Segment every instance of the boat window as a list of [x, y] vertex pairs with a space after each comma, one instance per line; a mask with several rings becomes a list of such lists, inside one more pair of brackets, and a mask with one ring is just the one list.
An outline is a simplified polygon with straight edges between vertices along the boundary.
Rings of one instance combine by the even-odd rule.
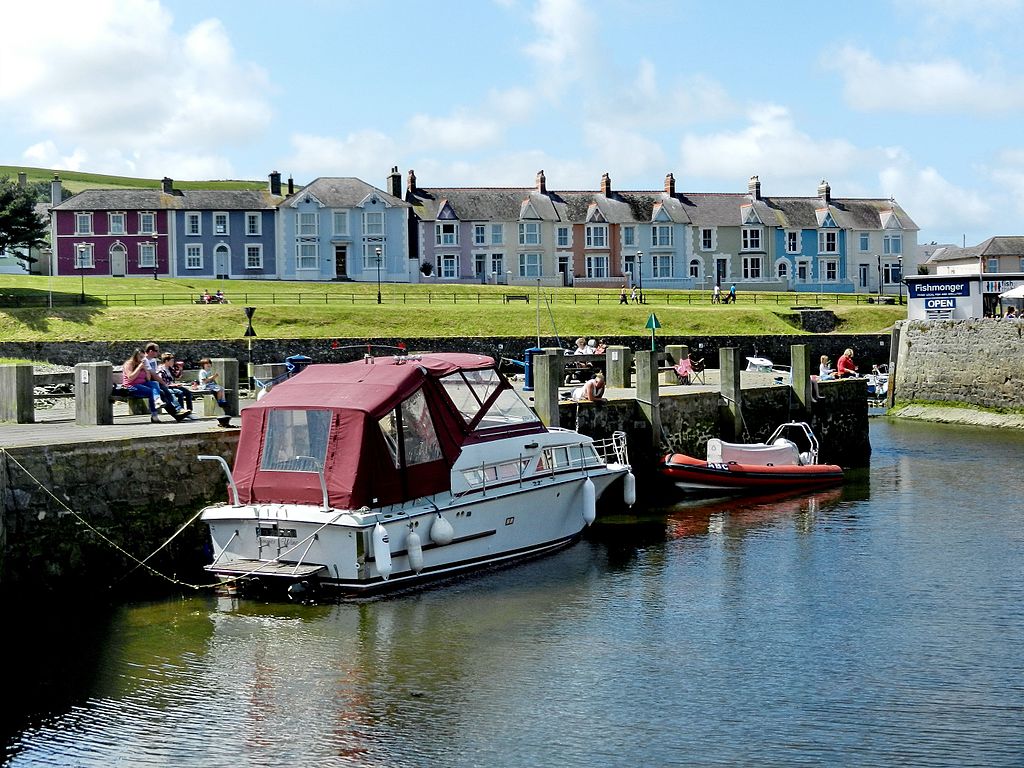
[[424, 394], [422, 390], [415, 393], [401, 404], [402, 431], [406, 466], [438, 460], [443, 457]]
[[477, 416], [483, 405], [495, 390], [503, 384], [502, 380], [499, 374], [494, 369], [484, 369], [459, 372], [444, 377], [440, 379], [453, 403], [468, 424]]
[[277, 471], [317, 472], [322, 469], [325, 461], [331, 414], [329, 410], [274, 410], [269, 413], [260, 470]]
[[488, 485], [520, 478], [528, 466], [528, 460], [517, 460], [494, 465], [487, 465], [463, 471], [463, 476], [470, 487], [480, 486], [483, 482]]
[[400, 466], [398, 444], [398, 432], [396, 411], [391, 411], [379, 420], [379, 426], [392, 458], [395, 469]]
[[538, 417], [523, 401], [516, 392], [511, 389], [506, 389], [500, 393], [479, 423], [476, 428], [478, 430], [515, 425], [540, 421]]

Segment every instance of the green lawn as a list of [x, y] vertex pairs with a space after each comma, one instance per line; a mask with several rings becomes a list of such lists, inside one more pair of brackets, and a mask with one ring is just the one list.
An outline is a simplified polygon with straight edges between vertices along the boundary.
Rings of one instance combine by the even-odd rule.
[[[59, 175], [63, 186], [74, 193], [87, 189], [102, 188], [159, 188], [162, 184], [160, 179], [150, 179], [28, 167], [0, 165], [0, 177], [7, 176], [12, 179], [16, 179], [19, 172], [26, 173], [28, 182], [51, 181], [55, 172]], [[211, 189], [234, 190], [263, 189], [269, 181], [230, 180], [188, 181], [173, 180], [176, 189]]]
[[[867, 304], [859, 297], [822, 295], [756, 294], [740, 292], [738, 305], [710, 305], [706, 292], [650, 291], [647, 305], [619, 306], [615, 290], [543, 289], [543, 294], [551, 303], [542, 302], [538, 313], [535, 288], [465, 285], [442, 286], [383, 284], [381, 305], [376, 304], [376, 284], [227, 281], [222, 284], [232, 304], [203, 306], [189, 303], [204, 287], [213, 292], [219, 285], [214, 280], [86, 278], [86, 305], [78, 304], [83, 282], [76, 278], [53, 278], [0, 275], [0, 303], [10, 304], [9, 296], [41, 304], [32, 308], [0, 308], [0, 341], [239, 338], [246, 327], [243, 304], [255, 305], [254, 327], [261, 338], [476, 337], [532, 336], [537, 333], [538, 314], [541, 335], [562, 337], [648, 335], [645, 325], [650, 312], [656, 312], [664, 335], [743, 335], [799, 332], [791, 307], [819, 303], [834, 310], [841, 319], [841, 333], [883, 332], [906, 315], [905, 307]], [[504, 293], [530, 293], [532, 302], [501, 303]], [[51, 286], [55, 300], [53, 310], [46, 306]]]

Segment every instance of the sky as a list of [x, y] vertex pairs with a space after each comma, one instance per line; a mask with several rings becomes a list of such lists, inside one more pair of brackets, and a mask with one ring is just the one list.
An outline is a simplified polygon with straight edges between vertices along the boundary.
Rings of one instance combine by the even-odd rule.
[[920, 226], [919, 241], [973, 245], [993, 235], [1024, 235], [1024, 70], [1017, 61], [1024, 24], [1024, 0], [859, 0], [855, 2], [673, 0], [467, 0], [445, 3], [354, 0], [50, 0], [46, 4], [0, 2], [0, 164], [172, 179], [265, 178], [273, 169], [303, 185], [319, 176], [354, 176], [382, 188], [392, 166], [415, 170], [419, 186], [531, 186], [542, 168], [550, 190], [595, 190], [606, 171], [618, 190], [659, 190], [670, 171], [680, 192], [745, 192], [750, 175], [759, 175], [764, 196], [815, 196], [820, 180], [828, 180], [834, 197], [893, 197]]

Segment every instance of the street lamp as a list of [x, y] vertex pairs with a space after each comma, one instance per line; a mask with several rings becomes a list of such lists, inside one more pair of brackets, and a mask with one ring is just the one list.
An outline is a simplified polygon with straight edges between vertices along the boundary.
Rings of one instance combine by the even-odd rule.
[[80, 302], [83, 306], [85, 302], [84, 279], [84, 270], [85, 266], [84, 249], [80, 245], [75, 253], [76, 257], [76, 266], [79, 270], [80, 274], [81, 284]]
[[903, 274], [902, 265], [903, 259], [902, 254], [898, 256], [899, 273], [898, 277], [899, 281], [899, 304], [902, 305], [903, 303], [902, 291], [903, 279]]
[[48, 247], [43, 247], [40, 252], [40, 255], [47, 261], [48, 289], [48, 306], [51, 310], [53, 306], [52, 295], [52, 281], [53, 275], [52, 250]]
[[636, 254], [637, 267], [638, 271], [638, 286], [640, 297], [640, 302], [643, 303], [642, 278], [642, 274], [643, 252], [639, 250]]
[[878, 286], [879, 304], [882, 295], [883, 285], [882, 279], [882, 275], [881, 254], [877, 255], [878, 271], [878, 278], [879, 286]]
[[380, 274], [382, 250], [379, 246], [375, 249], [376, 257], [377, 279], [377, 303], [382, 304], [380, 281]]

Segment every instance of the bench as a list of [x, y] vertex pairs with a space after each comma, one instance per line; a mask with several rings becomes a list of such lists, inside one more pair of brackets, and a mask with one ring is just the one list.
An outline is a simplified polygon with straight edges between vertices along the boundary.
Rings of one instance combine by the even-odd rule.
[[526, 303], [530, 303], [530, 296], [527, 294], [504, 294], [503, 299], [504, 303], [509, 303], [512, 301], [525, 301]]
[[[198, 380], [198, 370], [188, 370], [183, 372], [177, 384], [190, 393], [194, 401], [203, 401], [203, 415], [209, 417], [221, 415], [217, 401], [216, 392], [206, 389], [194, 389], [189, 385]], [[135, 396], [121, 384], [121, 371], [113, 371], [112, 387], [110, 397], [111, 401], [122, 401], [127, 403], [131, 414], [136, 415], [144, 415], [149, 413], [148, 406], [148, 398]], [[220, 392], [226, 395], [230, 391], [222, 388]]]

